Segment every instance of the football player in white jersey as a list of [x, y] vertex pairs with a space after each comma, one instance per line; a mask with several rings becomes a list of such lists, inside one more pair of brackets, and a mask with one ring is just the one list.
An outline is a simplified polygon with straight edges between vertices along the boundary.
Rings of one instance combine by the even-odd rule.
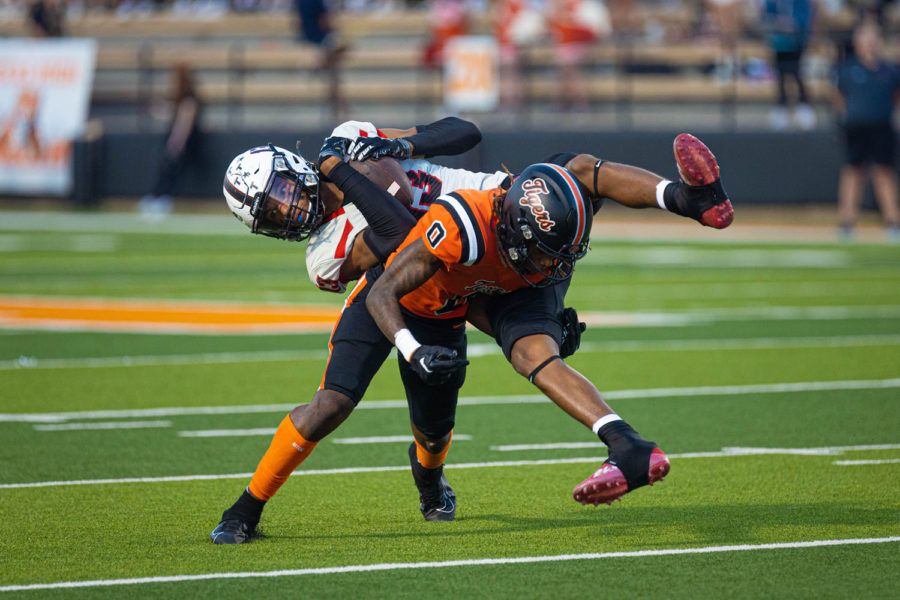
[[[346, 203], [316, 230], [311, 233], [306, 252], [307, 271], [312, 282], [322, 290], [343, 293], [348, 282], [356, 280], [371, 264], [361, 259], [361, 251], [354, 256], [352, 250], [357, 238], [369, 225], [366, 219], [354, 205]], [[358, 139], [376, 138], [399, 144], [409, 144], [409, 152], [425, 155], [421, 148], [423, 135], [433, 136], [430, 132], [439, 129], [444, 139], [435, 150], [446, 156], [470, 149], [480, 141], [480, 132], [470, 123], [454, 118], [448, 118], [429, 125], [405, 129], [378, 129], [370, 122], [350, 121], [341, 124], [333, 130], [329, 139], [346, 139], [345, 157], [348, 161], [352, 156], [364, 160], [371, 157], [373, 146], [363, 146], [370, 152], [352, 155], [350, 146]], [[417, 217], [427, 211], [430, 204], [442, 194], [459, 189], [492, 189], [508, 182], [508, 174], [504, 172], [483, 173], [447, 167], [422, 158], [401, 158], [400, 164], [410, 181], [413, 194], [410, 212]]]

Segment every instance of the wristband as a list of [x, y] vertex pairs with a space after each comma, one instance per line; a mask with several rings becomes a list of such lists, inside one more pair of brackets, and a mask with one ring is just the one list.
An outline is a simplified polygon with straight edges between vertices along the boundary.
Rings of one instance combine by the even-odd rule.
[[406, 328], [397, 331], [394, 335], [394, 344], [407, 361], [410, 362], [412, 354], [422, 345], [413, 337], [411, 332]]

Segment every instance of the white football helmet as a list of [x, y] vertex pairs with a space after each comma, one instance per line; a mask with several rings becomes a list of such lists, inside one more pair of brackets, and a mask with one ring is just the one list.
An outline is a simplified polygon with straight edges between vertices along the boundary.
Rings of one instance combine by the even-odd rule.
[[299, 155], [268, 143], [268, 145], [253, 148], [235, 157], [227, 169], [223, 186], [223, 192], [227, 203], [233, 214], [255, 233], [286, 240], [299, 241], [305, 239], [323, 222], [323, 208], [319, 196], [319, 178], [315, 168]]

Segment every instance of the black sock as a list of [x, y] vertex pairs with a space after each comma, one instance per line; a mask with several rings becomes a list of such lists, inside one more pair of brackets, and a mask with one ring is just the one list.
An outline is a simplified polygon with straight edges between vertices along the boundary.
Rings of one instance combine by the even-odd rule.
[[258, 524], [266, 501], [260, 500], [255, 497], [245, 489], [237, 501], [228, 509], [223, 512], [222, 521], [238, 519], [245, 522], [253, 528]]
[[694, 219], [699, 222], [704, 212], [728, 199], [728, 198], [720, 179], [710, 184], [703, 186], [689, 186], [682, 182], [672, 182], [664, 188], [663, 199], [667, 209], [676, 214]]
[[598, 435], [601, 440], [609, 449], [609, 457], [607, 461], [615, 465], [621, 470], [627, 481], [629, 491], [648, 484], [649, 466], [650, 455], [657, 446], [654, 442], [645, 440], [629, 425], [623, 419], [604, 424], [598, 431]]

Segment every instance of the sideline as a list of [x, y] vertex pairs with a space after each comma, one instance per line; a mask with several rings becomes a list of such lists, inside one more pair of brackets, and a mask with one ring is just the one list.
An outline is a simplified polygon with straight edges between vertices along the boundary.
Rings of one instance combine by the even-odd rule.
[[167, 576], [79, 581], [2, 586], [0, 592], [127, 585], [157, 583], [167, 583], [222, 579], [234, 579], [355, 573], [383, 571], [535, 563], [618, 558], [634, 558], [763, 550], [774, 550], [888, 543], [900, 542], [900, 536], [888, 537], [835, 539], [757, 544], [749, 544], [611, 552], [498, 558], [467, 559], [435, 562], [401, 563], [388, 563], [250, 572], [230, 572]]

